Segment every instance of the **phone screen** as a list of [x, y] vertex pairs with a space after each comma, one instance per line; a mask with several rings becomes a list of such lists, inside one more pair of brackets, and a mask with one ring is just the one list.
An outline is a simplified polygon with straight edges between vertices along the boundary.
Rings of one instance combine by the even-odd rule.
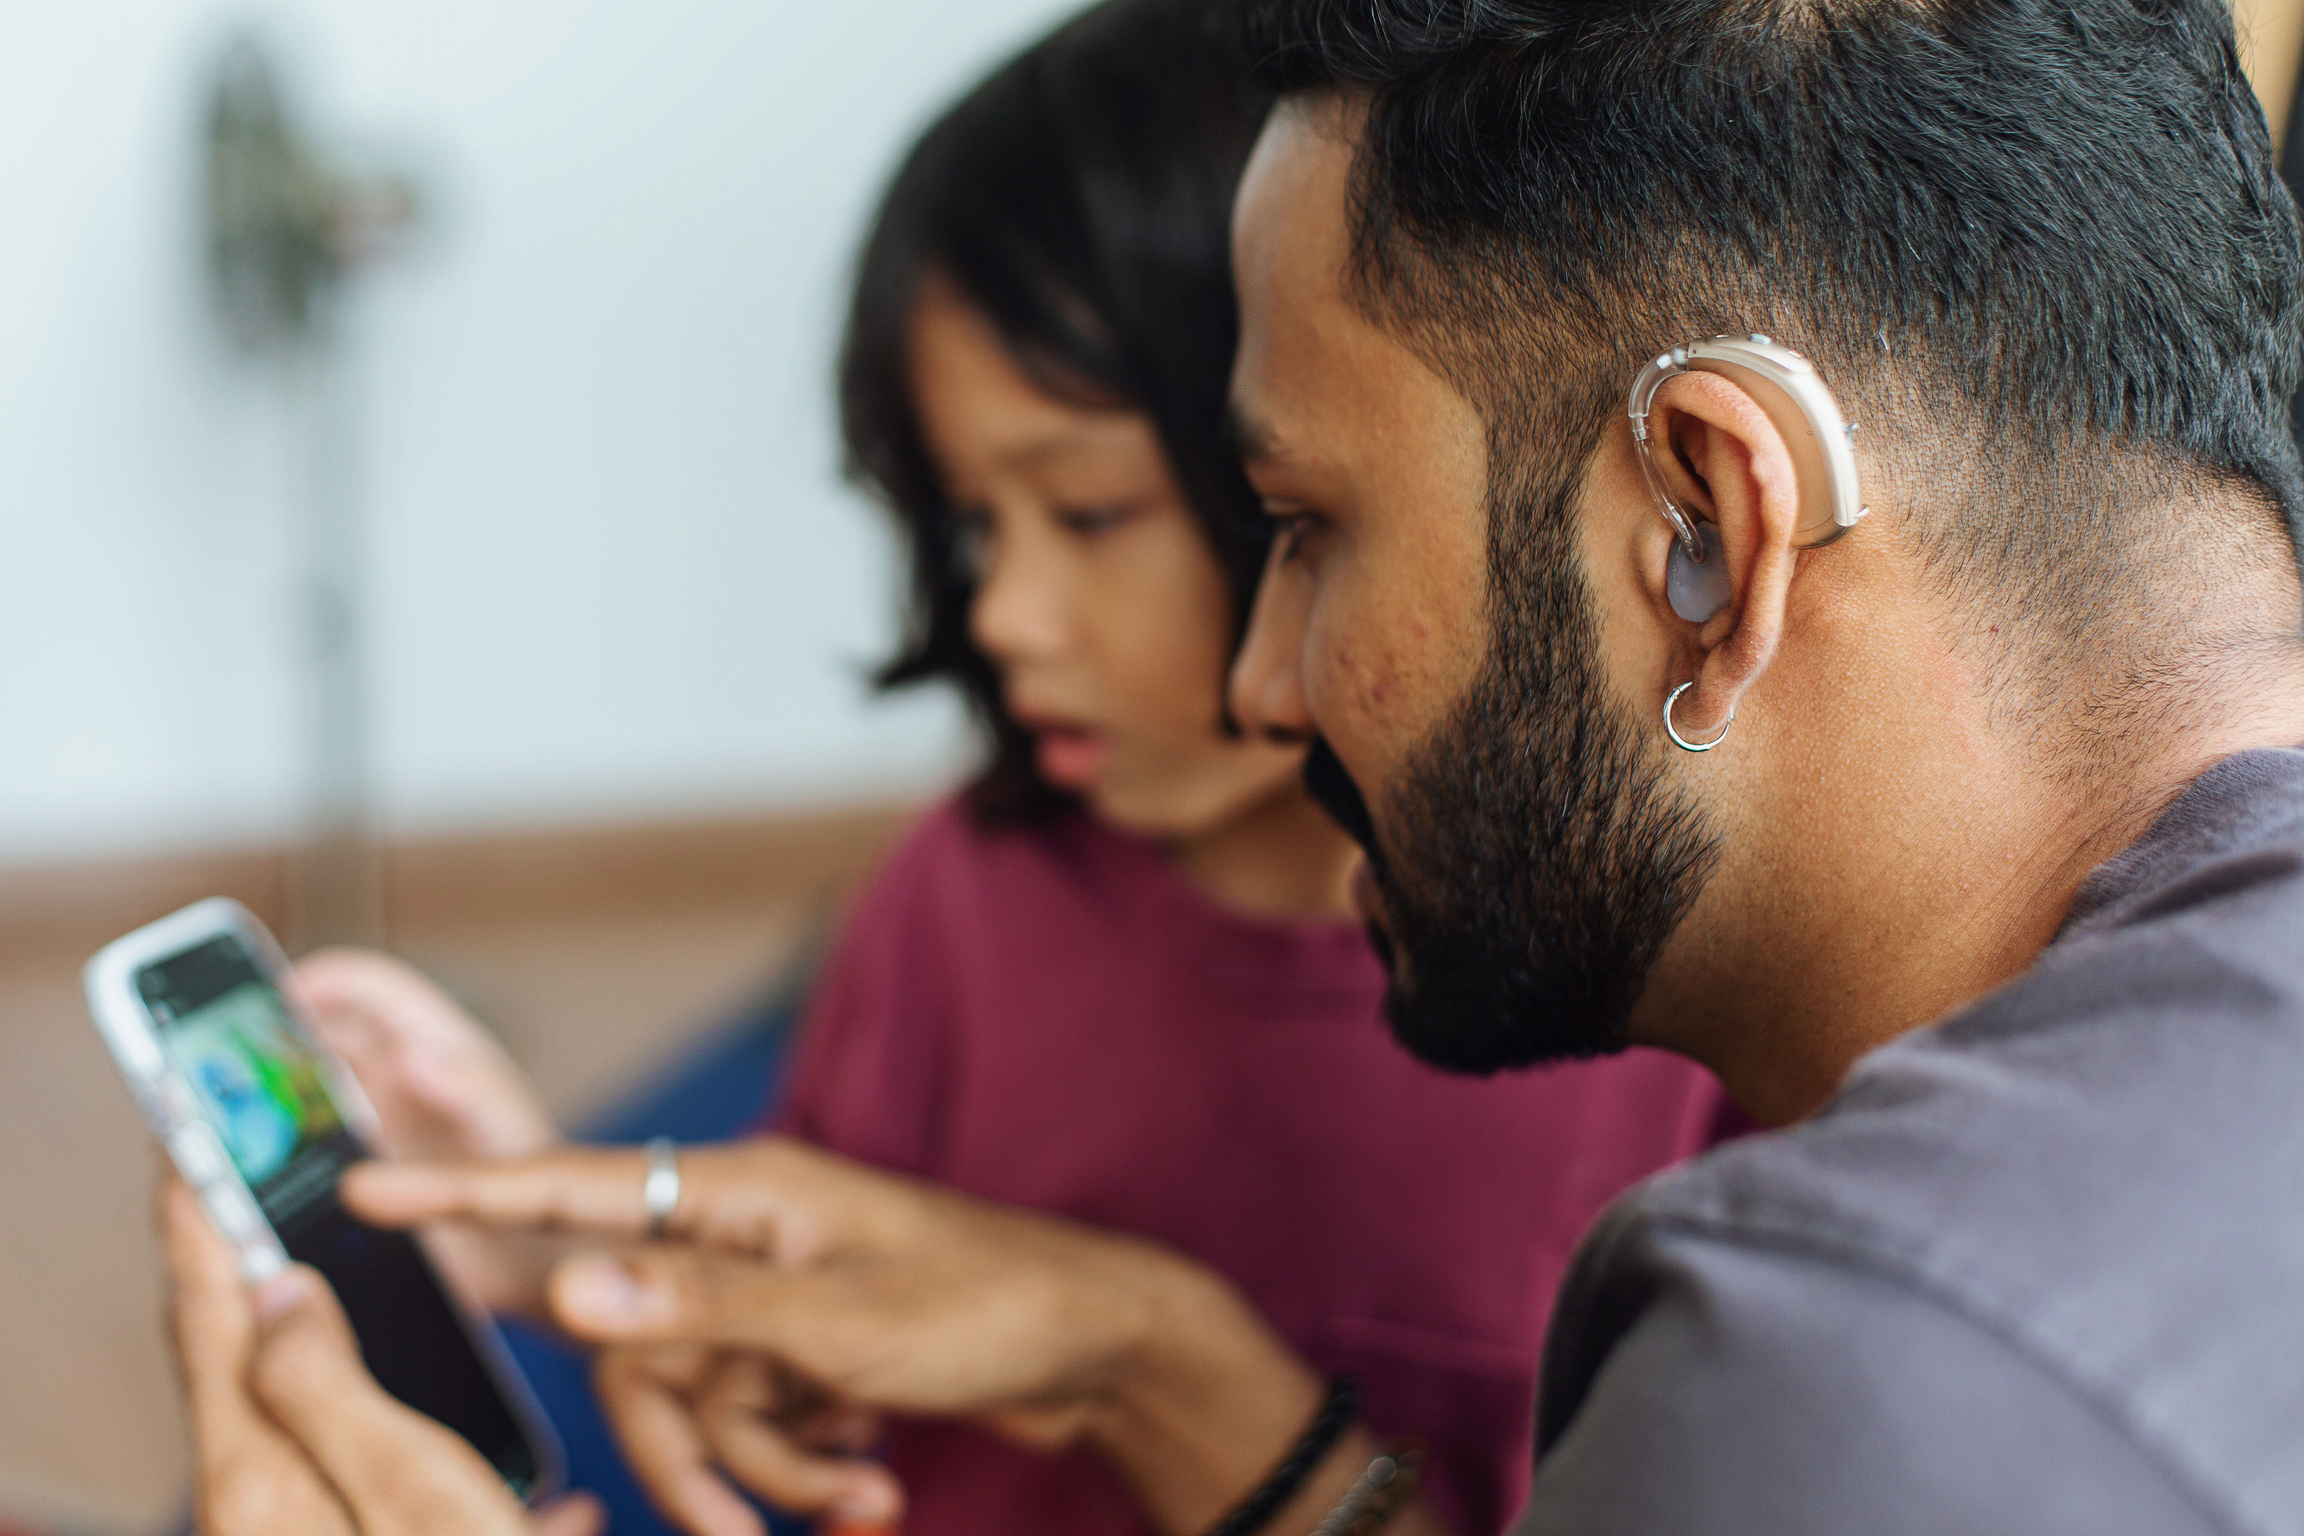
[[340, 1298], [373, 1376], [396, 1398], [464, 1435], [523, 1498], [537, 1491], [539, 1454], [417, 1243], [406, 1233], [373, 1228], [353, 1218], [337, 1200], [343, 1170], [368, 1154], [329, 1091], [321, 1057], [242, 940], [224, 935], [140, 970], [135, 979], [161, 1042], [291, 1257], [322, 1272]]

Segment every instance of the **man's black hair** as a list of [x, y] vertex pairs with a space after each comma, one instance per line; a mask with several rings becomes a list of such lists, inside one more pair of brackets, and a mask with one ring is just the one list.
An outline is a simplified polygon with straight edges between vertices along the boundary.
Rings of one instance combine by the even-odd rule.
[[940, 273], [982, 312], [1025, 369], [1052, 391], [1087, 402], [1136, 408], [1151, 417], [1182, 489], [1232, 587], [1235, 625], [1244, 625], [1268, 538], [1225, 428], [1225, 399], [1238, 326], [1227, 245], [1232, 195], [1272, 97], [1253, 77], [1232, 18], [1207, 0], [1109, 0], [1061, 27], [984, 81], [925, 132], [886, 193], [860, 261], [840, 365], [841, 416], [851, 472], [891, 505], [911, 549], [908, 632], [877, 680], [885, 687], [941, 678], [958, 682], [993, 741], [992, 762], [971, 788], [970, 806], [989, 821], [1034, 820], [1068, 803], [1036, 773], [1030, 740], [1002, 710], [997, 675], [967, 633], [973, 586], [953, 514], [923, 440], [908, 375], [907, 338], [923, 278]]
[[1881, 438], [1936, 427], [1965, 440], [1970, 485], [1914, 512], [1932, 569], [2076, 649], [2092, 645], [2121, 607], [2133, 508], [2212, 483], [2260, 535], [2291, 528], [2304, 503], [2286, 412], [2298, 378], [2300, 257], [2297, 209], [2278, 178], [2264, 116], [2241, 71], [2226, 0], [1245, 0], [1250, 46], [1277, 91], [1357, 93], [1369, 110], [1352, 183], [1356, 297], [1431, 353], [1502, 434], [1558, 452], [1589, 453], [1643, 357], [1703, 334], [1766, 331], [1809, 355], [1866, 426], [1869, 452], [1911, 447]]

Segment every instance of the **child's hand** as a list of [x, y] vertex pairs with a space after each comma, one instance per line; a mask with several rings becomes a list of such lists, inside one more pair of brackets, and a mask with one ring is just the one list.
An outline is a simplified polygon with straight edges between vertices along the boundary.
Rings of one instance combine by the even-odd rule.
[[328, 950], [309, 957], [295, 967], [290, 984], [327, 1041], [350, 1066], [380, 1117], [387, 1151], [405, 1158], [490, 1160], [528, 1155], [556, 1144], [560, 1135], [522, 1073], [480, 1023], [426, 977], [396, 958], [370, 951]]
[[[305, 959], [292, 972], [289, 984], [327, 1042], [350, 1067], [381, 1121], [382, 1150], [396, 1157], [431, 1160], [496, 1160], [529, 1156], [558, 1145], [561, 1136], [526, 1078], [482, 1025], [429, 979], [397, 959], [376, 952], [331, 949]], [[550, 1238], [449, 1229], [430, 1234], [429, 1242], [447, 1277], [467, 1299], [492, 1311], [536, 1312], [541, 1309], [543, 1282], [564, 1245]]]

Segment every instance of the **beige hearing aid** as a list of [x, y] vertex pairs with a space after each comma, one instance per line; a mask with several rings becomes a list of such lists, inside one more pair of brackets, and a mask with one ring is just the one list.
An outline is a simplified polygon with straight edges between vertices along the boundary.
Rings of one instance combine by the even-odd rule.
[[1643, 473], [1676, 537], [1666, 583], [1673, 608], [1682, 618], [1699, 623], [1723, 607], [1728, 597], [1726, 566], [1715, 558], [1719, 536], [1712, 524], [1701, 525], [1671, 497], [1656, 460], [1647, 419], [1655, 393], [1666, 379], [1688, 371], [1716, 372], [1742, 387], [1766, 413], [1791, 449], [1804, 519], [1795, 534], [1796, 547], [1812, 549], [1839, 537], [1865, 516], [1851, 442], [1856, 426], [1845, 422], [1834, 399], [1808, 359], [1760, 334], [1695, 341], [1657, 356], [1642, 369], [1631, 389], [1627, 412]]

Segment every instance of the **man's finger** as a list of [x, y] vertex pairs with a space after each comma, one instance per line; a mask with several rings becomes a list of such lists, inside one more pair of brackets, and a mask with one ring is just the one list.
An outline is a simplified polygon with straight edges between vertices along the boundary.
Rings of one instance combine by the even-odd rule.
[[915, 1271], [862, 1264], [792, 1267], [693, 1246], [649, 1246], [612, 1254], [586, 1254], [561, 1262], [547, 1287], [548, 1312], [570, 1335], [598, 1343], [703, 1344], [770, 1355], [826, 1389], [876, 1407], [934, 1413], [980, 1411], [1033, 1388], [1030, 1364], [1006, 1358], [988, 1360], [980, 1338], [953, 1337], [946, 1347], [911, 1347], [906, 1341], [941, 1328], [943, 1299]]
[[351, 1515], [305, 1455], [280, 1432], [251, 1395], [247, 1377], [256, 1339], [255, 1311], [233, 1250], [212, 1230], [192, 1191], [169, 1171], [158, 1189], [158, 1213], [173, 1286], [170, 1321], [191, 1415], [195, 1456], [195, 1519], [203, 1536], [265, 1536], [290, 1529], [311, 1536], [351, 1536]]
[[383, 1226], [404, 1227], [435, 1220], [461, 1220], [489, 1226], [592, 1233], [633, 1238], [647, 1232], [650, 1219], [642, 1196], [648, 1171], [644, 1153], [628, 1149], [569, 1148], [529, 1158], [488, 1164], [365, 1163], [349, 1172], [342, 1186], [344, 1200], [357, 1215]]
[[608, 1350], [600, 1356], [594, 1372], [598, 1400], [637, 1479], [663, 1514], [697, 1536], [765, 1536], [765, 1524], [713, 1469], [708, 1445], [682, 1394], [651, 1361], [649, 1350]]
[[205, 1468], [235, 1459], [264, 1428], [260, 1411], [249, 1398], [245, 1381], [255, 1332], [254, 1313], [235, 1253], [213, 1229], [192, 1190], [172, 1172], [163, 1179], [159, 1199], [163, 1241], [172, 1282], [171, 1327], [195, 1427], [198, 1457]]
[[[741, 1144], [681, 1149], [679, 1194], [665, 1226], [669, 1235], [798, 1263], [817, 1260], [841, 1248], [888, 1246], [914, 1223], [923, 1192], [896, 1176], [861, 1169], [835, 1157], [774, 1137]], [[529, 1157], [468, 1164], [403, 1162], [366, 1164], [350, 1172], [343, 1185], [345, 1200], [358, 1215], [395, 1228], [448, 1219], [499, 1228], [539, 1229], [627, 1239], [645, 1236], [652, 1226], [644, 1195], [649, 1169], [647, 1154], [639, 1149], [563, 1148]]]
[[557, 1498], [537, 1513], [534, 1522], [535, 1536], [603, 1536], [608, 1529], [607, 1511], [596, 1497], [580, 1491]]
[[651, 1246], [610, 1254], [581, 1254], [558, 1265], [546, 1289], [551, 1316], [573, 1335], [597, 1342], [686, 1342], [758, 1350], [782, 1357], [789, 1347], [844, 1336], [870, 1302], [851, 1273], [830, 1279], [820, 1270], [778, 1268], [758, 1260], [685, 1247]]
[[258, 1331], [249, 1378], [255, 1394], [283, 1430], [299, 1443], [350, 1507], [364, 1536], [395, 1536], [401, 1532], [451, 1532], [509, 1536], [530, 1531], [527, 1518], [495, 1472], [460, 1436], [389, 1397], [368, 1373], [340, 1307], [319, 1275], [299, 1266], [268, 1282], [258, 1296]]
[[891, 1528], [902, 1514], [903, 1500], [900, 1484], [884, 1466], [854, 1458], [813, 1453], [796, 1442], [786, 1427], [770, 1416], [778, 1401], [769, 1363], [757, 1357], [730, 1358], [695, 1404], [697, 1419], [717, 1460], [730, 1476], [766, 1501], [797, 1513], [825, 1516], [841, 1527]]

